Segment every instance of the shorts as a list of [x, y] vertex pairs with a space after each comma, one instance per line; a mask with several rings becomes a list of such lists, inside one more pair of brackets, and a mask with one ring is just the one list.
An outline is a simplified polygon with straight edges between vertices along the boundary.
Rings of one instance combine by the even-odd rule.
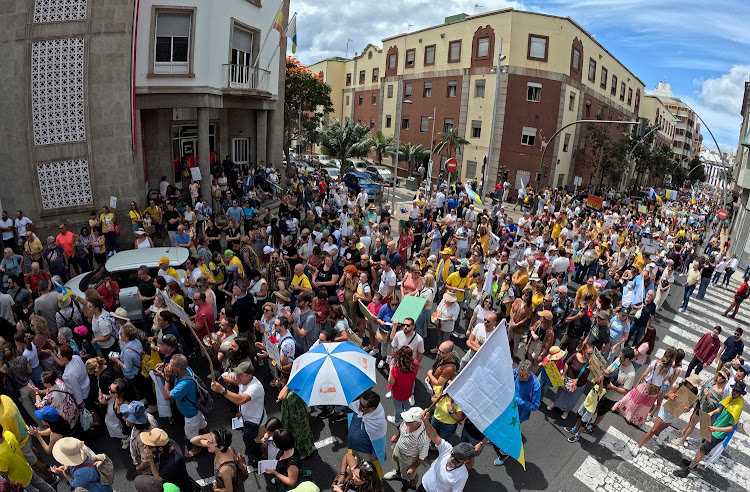
[[601, 399], [598, 405], [596, 410], [597, 416], [601, 416], [605, 415], [611, 411], [613, 407], [617, 402], [609, 399], [605, 397]]
[[703, 440], [701, 445], [699, 449], [703, 454], [705, 456], [709, 454], [716, 446], [722, 443], [724, 439], [718, 439], [712, 435], [712, 440], [710, 441]]
[[416, 460], [416, 457], [406, 456], [400, 456], [398, 452], [398, 445], [393, 450], [392, 456], [393, 460], [400, 464], [398, 467], [401, 473], [401, 477], [405, 479], [411, 481], [417, 477], [416, 469], [413, 474], [407, 474], [407, 471]]
[[184, 431], [187, 441], [199, 435], [201, 429], [207, 428], [207, 424], [202, 412], [199, 411], [197, 415], [193, 417], [189, 418], [185, 418]]
[[587, 423], [593, 423], [598, 414], [590, 412], [585, 408], [585, 404], [582, 403], [579, 408], [578, 413], [580, 417], [582, 422]]
[[669, 411], [665, 410], [664, 406], [662, 405], [659, 410], [657, 416], [657, 417], [662, 419], [663, 422], [670, 425], [679, 420], [679, 418], [672, 415]]

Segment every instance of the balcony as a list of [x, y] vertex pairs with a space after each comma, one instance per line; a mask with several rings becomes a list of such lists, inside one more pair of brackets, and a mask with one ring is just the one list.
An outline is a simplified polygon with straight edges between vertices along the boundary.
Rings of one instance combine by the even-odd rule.
[[225, 88], [232, 90], [245, 91], [250, 91], [258, 93], [270, 93], [270, 78], [271, 72], [260, 68], [247, 65], [229, 64], [224, 64], [225, 72]]

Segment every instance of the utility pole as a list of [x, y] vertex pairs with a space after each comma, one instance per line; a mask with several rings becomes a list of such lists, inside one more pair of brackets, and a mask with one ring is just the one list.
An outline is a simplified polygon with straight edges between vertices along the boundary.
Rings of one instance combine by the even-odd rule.
[[501, 69], [501, 63], [506, 57], [502, 55], [503, 37], [498, 37], [498, 51], [497, 64], [495, 68], [495, 90], [492, 114], [492, 121], [487, 158], [487, 162], [484, 166], [482, 182], [482, 189], [481, 200], [484, 202], [488, 185], [487, 180], [487, 170], [494, 161], [492, 156], [494, 141], [497, 107], [499, 96], [500, 75]]

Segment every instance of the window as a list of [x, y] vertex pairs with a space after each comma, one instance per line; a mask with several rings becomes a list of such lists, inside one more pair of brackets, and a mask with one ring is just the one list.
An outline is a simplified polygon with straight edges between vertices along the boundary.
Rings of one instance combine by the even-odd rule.
[[571, 92], [569, 96], [569, 110], [573, 110], [575, 106], [576, 97], [576, 93], [575, 92]]
[[603, 113], [603, 106], [598, 106], [597, 113], [597, 118], [598, 118], [602, 117]]
[[425, 48], [424, 57], [424, 65], [434, 65], [435, 59], [435, 52], [436, 48], [435, 44], [430, 46], [426, 46]]
[[617, 83], [618, 79], [616, 75], [613, 74], [611, 84], [611, 95], [615, 96], [616, 95], [617, 87]]
[[349, 105], [350, 103], [350, 97], [348, 94], [346, 97], [346, 105]]
[[481, 130], [482, 122], [479, 120], [472, 120], [471, 125], [471, 137], [474, 138], [480, 138], [481, 136]]
[[156, 15], [153, 74], [190, 74], [190, 39], [192, 27], [192, 14], [187, 12], [159, 11]]
[[409, 129], [409, 118], [407, 117], [402, 119], [402, 129], [407, 130]]
[[586, 117], [590, 117], [591, 115], [591, 103], [588, 99], [585, 103], [585, 115]]
[[349, 86], [351, 85], [352, 81], [352, 75], [351, 73], [347, 73], [346, 78], [346, 85]]
[[521, 144], [523, 145], [534, 146], [535, 142], [536, 134], [536, 128], [524, 127], [522, 129], [522, 135]]
[[390, 55], [389, 56], [389, 69], [394, 69], [396, 68], [397, 58], [397, 54], [392, 54]]
[[477, 44], [477, 49], [476, 58], [489, 58], [489, 39], [490, 38], [487, 37], [478, 39]]
[[373, 129], [375, 126], [375, 118], [371, 118], [370, 121], [370, 129]]
[[412, 93], [412, 84], [410, 83], [405, 83], [404, 86], [404, 97], [409, 98], [407, 97], [411, 97]]
[[363, 104], [363, 95], [359, 95], [358, 98], [358, 104], [361, 105]]
[[577, 49], [573, 49], [572, 64], [574, 70], [576, 71], [580, 71], [580, 58], [581, 54], [579, 50]]
[[595, 81], [596, 71], [596, 62], [594, 59], [590, 58], [588, 74], [588, 79], [591, 81]]
[[549, 37], [531, 34], [529, 36], [527, 58], [546, 62], [548, 54], [547, 48]]
[[444, 132], [446, 133], [451, 132], [454, 127], [453, 119], [451, 118], [446, 118], [444, 121]]
[[467, 179], [472, 179], [476, 177], [477, 175], [477, 161], [467, 160], [465, 164], [465, 175]]
[[251, 66], [253, 62], [253, 49], [254, 37], [253, 33], [247, 30], [236, 27], [233, 28], [231, 43], [231, 64], [229, 68], [230, 82], [230, 87], [239, 88], [245, 88], [249, 89], [255, 87], [255, 81], [252, 76]]
[[485, 89], [486, 81], [483, 79], [477, 79], [475, 82], [475, 97], [478, 98], [484, 98], [485, 96]]
[[377, 103], [377, 94], [375, 93], [373, 93], [371, 97], [371, 103], [372, 105], [376, 105]]
[[572, 134], [566, 133], [564, 137], [563, 150], [563, 152], [568, 152], [571, 135]]
[[424, 82], [423, 93], [423, 97], [427, 98], [431, 97], [431, 90], [432, 86], [431, 82]]
[[366, 72], [365, 70], [361, 70], [359, 74], [359, 84], [364, 84], [365, 82], [366, 76]]
[[374, 68], [372, 72], [372, 82], [378, 82], [379, 80], [379, 70], [378, 68]]
[[460, 61], [461, 40], [451, 41], [449, 45], [448, 62], [456, 62]]
[[633, 94], [632, 88], [628, 88], [628, 91], [627, 104], [631, 106]]
[[537, 83], [527, 83], [527, 96], [526, 100], [533, 102], [540, 102], [542, 85]]
[[420, 132], [424, 133], [428, 133], [429, 127], [430, 117], [424, 116], [421, 117], [420, 126]]
[[606, 90], [607, 86], [607, 80], [608, 72], [606, 68], [602, 66], [601, 71], [601, 76], [600, 87]]
[[447, 97], [456, 97], [457, 93], [457, 82], [455, 81], [449, 81], [447, 87]]
[[639, 106], [640, 104], [640, 92], [639, 89], [636, 93], [635, 100], [635, 106]]
[[557, 188], [562, 188], [565, 175], [564, 173], [560, 173], [562, 174], [558, 174]]
[[620, 87], [620, 100], [622, 100], [624, 101], [625, 96], [625, 92], [626, 86], [625, 82], [621, 82]]
[[406, 68], [413, 68], [415, 63], [415, 49], [410, 49], [406, 51], [405, 64]]
[[232, 162], [239, 164], [249, 164], [249, 140], [248, 136], [243, 138], [232, 138]]
[[392, 119], [391, 115], [386, 115], [386, 125], [385, 123], [386, 128], [391, 128], [392, 120]]
[[393, 84], [389, 84], [387, 87], [387, 97], [389, 98], [393, 98]]

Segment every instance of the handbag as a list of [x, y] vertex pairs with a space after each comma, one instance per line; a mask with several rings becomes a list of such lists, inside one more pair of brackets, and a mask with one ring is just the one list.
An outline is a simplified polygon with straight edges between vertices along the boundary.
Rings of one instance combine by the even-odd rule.
[[113, 229], [116, 236], [119, 235], [120, 231], [119, 226], [116, 222], [114, 225], [114, 229]]
[[577, 388], [577, 382], [580, 378], [586, 369], [588, 365], [589, 361], [587, 361], [583, 366], [578, 375], [575, 379], [564, 376], [564, 384], [567, 391], [573, 393]]
[[89, 430], [93, 425], [93, 416], [88, 409], [84, 408], [80, 414], [79, 420], [82, 428], [85, 431]]

